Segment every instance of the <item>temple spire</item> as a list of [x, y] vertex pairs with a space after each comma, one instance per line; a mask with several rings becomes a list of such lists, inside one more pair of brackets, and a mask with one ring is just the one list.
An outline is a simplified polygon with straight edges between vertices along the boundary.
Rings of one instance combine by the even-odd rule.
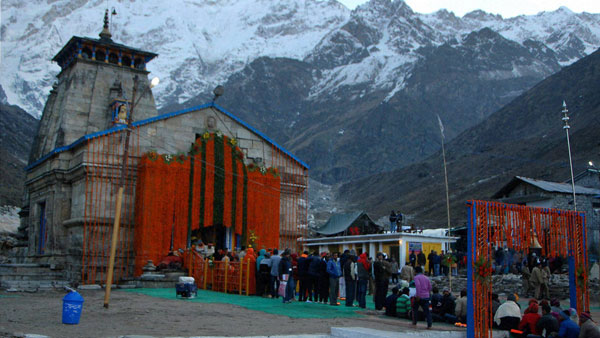
[[109, 16], [108, 18], [109, 13], [108, 9], [106, 9], [104, 17], [104, 23], [103, 28], [100, 34], [99, 35], [102, 41], [103, 40], [111, 40], [112, 35], [111, 34], [109, 30]]

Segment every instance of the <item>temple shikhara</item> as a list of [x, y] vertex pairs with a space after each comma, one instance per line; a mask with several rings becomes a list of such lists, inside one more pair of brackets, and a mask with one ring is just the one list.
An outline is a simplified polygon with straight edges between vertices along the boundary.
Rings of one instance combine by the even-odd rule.
[[213, 102], [159, 116], [151, 89], [146, 66], [157, 54], [122, 45], [112, 40], [106, 15], [100, 38], [72, 37], [53, 59], [61, 68], [44, 109], [27, 168], [25, 204], [23, 209], [21, 231], [27, 233], [28, 247], [22, 258], [22, 262], [45, 263], [64, 272], [64, 278], [90, 284], [105, 281], [118, 191], [123, 174], [124, 189], [115, 267], [114, 281], [139, 276], [142, 266], [149, 260], [157, 261], [172, 251], [189, 247], [191, 241], [201, 240], [219, 249], [233, 249], [251, 246], [255, 248], [291, 248], [296, 251], [303, 246], [297, 239], [306, 236], [308, 165], [262, 133]]

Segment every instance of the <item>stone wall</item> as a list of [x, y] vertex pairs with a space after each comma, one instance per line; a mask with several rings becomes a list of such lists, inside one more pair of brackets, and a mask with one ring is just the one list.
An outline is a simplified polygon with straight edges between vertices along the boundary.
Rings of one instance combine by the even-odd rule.
[[[597, 246], [600, 242], [598, 237], [599, 235], [597, 230], [600, 226], [600, 215], [594, 211], [593, 205], [594, 197], [593, 195], [584, 195], [576, 194], [577, 210], [585, 213], [586, 217], [587, 235], [588, 233], [587, 246], [588, 250], [593, 244]], [[565, 210], [573, 210], [572, 195], [568, 194], [553, 194], [553, 208]]]
[[[527, 297], [523, 291], [522, 276], [513, 274], [507, 274], [505, 275], [496, 275], [492, 276], [492, 281], [494, 293], [501, 295], [507, 295], [511, 293], [515, 293], [522, 297], [529, 298], [534, 297], [531, 291]], [[569, 298], [569, 282], [567, 274], [552, 274], [549, 285], [550, 293], [550, 298], [565, 299]], [[458, 294], [462, 289], [466, 289], [467, 285], [467, 279], [465, 275], [457, 277], [452, 277], [452, 292]], [[590, 296], [595, 297], [600, 294], [600, 284], [597, 276], [592, 276], [589, 282]], [[444, 287], [449, 287], [449, 281], [448, 277], [440, 277], [431, 277], [431, 282], [433, 286], [437, 286], [441, 293]]]

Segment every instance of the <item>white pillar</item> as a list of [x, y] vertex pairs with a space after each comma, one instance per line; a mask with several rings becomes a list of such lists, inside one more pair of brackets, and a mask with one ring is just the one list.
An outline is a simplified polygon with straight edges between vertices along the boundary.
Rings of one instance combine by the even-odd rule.
[[319, 245], [319, 253], [321, 253], [327, 251], [327, 249], [328, 249], [326, 245]]
[[405, 240], [403, 239], [400, 240], [399, 249], [399, 267], [401, 268], [405, 265], [406, 259], [406, 246], [407, 244]]
[[374, 260], [376, 257], [376, 253], [375, 244], [374, 242], [369, 242], [369, 253], [368, 251], [369, 257], [373, 257]]
[[342, 254], [345, 250], [349, 249], [349, 247], [347, 243], [343, 243], [342, 246]]
[[378, 252], [383, 252], [383, 242], [379, 242], [378, 245]]
[[350, 250], [354, 250], [356, 253], [356, 244], [354, 243], [352, 243], [350, 247]]

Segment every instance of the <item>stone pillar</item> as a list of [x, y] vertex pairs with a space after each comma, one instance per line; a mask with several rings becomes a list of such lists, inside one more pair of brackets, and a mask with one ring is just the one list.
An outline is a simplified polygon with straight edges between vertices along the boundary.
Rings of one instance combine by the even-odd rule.
[[379, 242], [378, 245], [378, 252], [383, 252], [383, 242]]

